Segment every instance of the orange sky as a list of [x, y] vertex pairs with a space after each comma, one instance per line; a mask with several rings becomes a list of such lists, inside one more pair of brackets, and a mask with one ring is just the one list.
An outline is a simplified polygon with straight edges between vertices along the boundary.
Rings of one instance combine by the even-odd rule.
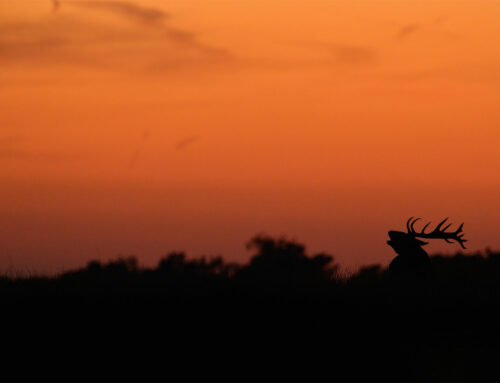
[[[169, 250], [186, 250], [190, 256], [223, 254], [227, 259], [244, 262], [248, 257], [243, 244], [256, 233], [285, 234], [307, 244], [311, 251], [327, 251], [348, 268], [373, 262], [387, 264], [395, 254], [385, 243], [388, 229], [403, 229], [406, 218], [417, 215], [435, 221], [447, 216], [464, 226], [469, 249], [500, 248], [500, 238], [495, 234], [500, 223], [500, 110], [500, 2], [488, 0], [439, 1], [423, 0], [193, 0], [89, 1], [0, 0], [0, 270], [51, 272], [82, 265], [91, 258], [110, 259], [119, 254], [137, 254], [144, 265], [152, 265]], [[432, 242], [426, 250], [455, 252], [460, 246]]]

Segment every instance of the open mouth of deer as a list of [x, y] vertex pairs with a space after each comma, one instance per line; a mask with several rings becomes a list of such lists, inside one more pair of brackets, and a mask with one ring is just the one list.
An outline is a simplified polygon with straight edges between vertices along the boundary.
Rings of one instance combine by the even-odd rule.
[[387, 242], [387, 244], [391, 246], [397, 242], [398, 238], [401, 239], [401, 234], [405, 235], [403, 234], [405, 233], [399, 233], [395, 231], [389, 231], [388, 234], [390, 239]]

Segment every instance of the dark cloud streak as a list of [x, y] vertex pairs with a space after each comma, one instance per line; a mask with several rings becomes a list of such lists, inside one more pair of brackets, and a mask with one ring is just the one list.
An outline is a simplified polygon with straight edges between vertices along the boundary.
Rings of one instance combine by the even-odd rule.
[[74, 158], [70, 156], [58, 153], [51, 153], [34, 150], [28, 150], [23, 147], [27, 141], [25, 138], [19, 135], [11, 135], [0, 138], [0, 159], [33, 161], [51, 161], [70, 160]]
[[379, 51], [369, 46], [348, 43], [332, 42], [303, 42], [299, 44], [310, 49], [321, 50], [322, 54], [322, 58], [304, 58], [286, 63], [279, 63], [275, 62], [274, 65], [283, 66], [307, 67], [314, 66], [334, 66], [340, 68], [352, 68], [375, 64], [379, 55]]
[[[75, 65], [89, 67], [100, 70], [108, 70], [126, 72], [162, 73], [188, 69], [208, 68], [214, 65], [225, 65], [231, 61], [232, 55], [224, 50], [204, 44], [198, 40], [196, 34], [169, 26], [166, 22], [168, 15], [163, 11], [152, 8], [146, 8], [127, 2], [120, 2], [83, 0], [79, 1], [55, 2], [54, 7], [57, 12], [38, 21], [0, 24], [0, 66], [16, 64], [31, 65], [71, 66]], [[107, 23], [94, 18], [87, 12], [78, 13], [64, 12], [66, 5], [73, 5], [102, 12], [110, 12], [128, 20], [128, 24]]]
[[328, 47], [333, 51], [334, 59], [335, 63], [345, 65], [356, 65], [370, 63], [374, 61], [377, 55], [376, 51], [370, 48], [363, 46], [352, 45], [346, 44], [332, 44]]
[[80, 1], [68, 1], [68, 4], [75, 6], [83, 7], [89, 9], [102, 10], [111, 12], [119, 15], [124, 16], [143, 23], [151, 23], [156, 24], [161, 23], [166, 20], [169, 16], [168, 14], [158, 9], [141, 7], [133, 3], [125, 2], [101, 1], [82, 0]]

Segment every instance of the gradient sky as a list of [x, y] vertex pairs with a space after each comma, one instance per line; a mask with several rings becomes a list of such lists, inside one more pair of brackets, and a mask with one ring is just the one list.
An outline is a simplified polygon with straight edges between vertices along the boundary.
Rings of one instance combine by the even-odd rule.
[[[388, 264], [395, 254], [386, 244], [388, 229], [403, 230], [406, 219], [415, 215], [435, 222], [447, 216], [457, 224], [463, 221], [469, 249], [500, 248], [500, 149], [500, 2], [488, 0], [143, 0], [139, 1], [91, 0], [0, 0], [0, 269], [50, 273], [83, 265], [90, 259], [107, 260], [121, 254], [136, 254], [143, 265], [153, 265], [170, 250], [186, 250], [190, 256], [222, 254], [228, 260], [243, 262], [249, 258], [244, 245], [254, 234], [287, 235], [307, 244], [310, 251], [327, 251], [346, 268], [372, 263]], [[427, 245], [428, 252], [455, 252], [461, 248], [443, 242]]]

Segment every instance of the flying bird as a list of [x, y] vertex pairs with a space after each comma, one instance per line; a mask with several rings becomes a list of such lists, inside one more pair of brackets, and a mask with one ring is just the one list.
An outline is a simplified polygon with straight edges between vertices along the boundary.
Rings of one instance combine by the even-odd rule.
[[58, 0], [52, 0], [53, 8], [53, 12], [57, 12], [60, 7], [60, 1]]
[[198, 141], [199, 139], [199, 138], [195, 136], [184, 139], [178, 142], [175, 146], [177, 150], [181, 150], [190, 145]]
[[400, 28], [400, 29], [396, 37], [396, 38], [400, 40], [404, 39], [413, 34], [418, 30], [420, 29], [420, 26], [417, 24], [409, 24]]

